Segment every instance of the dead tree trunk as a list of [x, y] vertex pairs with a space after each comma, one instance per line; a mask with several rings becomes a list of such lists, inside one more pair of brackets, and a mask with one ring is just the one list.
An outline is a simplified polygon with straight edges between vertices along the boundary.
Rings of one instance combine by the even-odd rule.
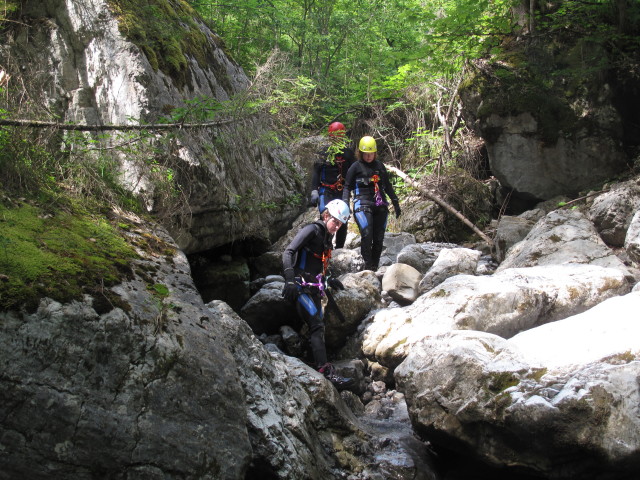
[[399, 176], [408, 184], [424, 193], [428, 198], [432, 200], [461, 221], [470, 228], [486, 242], [491, 249], [493, 249], [493, 241], [468, 219], [452, 206], [436, 195], [430, 192], [424, 187], [412, 179], [405, 173], [394, 167], [387, 165], [387, 169]]

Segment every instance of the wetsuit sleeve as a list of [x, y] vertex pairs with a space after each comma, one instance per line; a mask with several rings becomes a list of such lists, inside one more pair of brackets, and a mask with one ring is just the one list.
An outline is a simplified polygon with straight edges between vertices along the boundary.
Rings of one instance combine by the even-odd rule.
[[295, 274], [294, 269], [299, 251], [312, 239], [315, 234], [315, 227], [313, 224], [309, 224], [300, 229], [292, 241], [284, 251], [282, 256], [283, 270], [285, 281], [290, 282], [294, 281]]
[[345, 179], [342, 196], [342, 200], [349, 204], [350, 199], [351, 191], [355, 189], [355, 179], [357, 172], [357, 163], [353, 163], [347, 172]]
[[394, 205], [398, 202], [398, 198], [390, 181], [388, 172], [385, 166], [382, 163], [382, 168], [381, 170], [383, 178], [383, 186], [385, 192], [394, 204]]
[[311, 190], [316, 190], [320, 187], [321, 172], [323, 164], [322, 158], [320, 153], [317, 157], [313, 165], [313, 169], [311, 185]]

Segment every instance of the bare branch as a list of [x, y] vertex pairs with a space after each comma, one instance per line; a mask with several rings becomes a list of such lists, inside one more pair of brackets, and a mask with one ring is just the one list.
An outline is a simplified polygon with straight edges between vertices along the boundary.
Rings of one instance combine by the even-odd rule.
[[141, 125], [94, 125], [72, 124], [65, 124], [57, 122], [51, 122], [31, 120], [15, 119], [0, 119], [0, 126], [10, 126], [40, 128], [54, 128], [62, 130], [79, 131], [111, 131], [115, 130], [124, 131], [161, 130], [186, 129], [213, 127], [231, 123], [235, 121], [233, 119], [199, 123], [169, 123]]
[[398, 175], [408, 184], [419, 190], [432, 200], [461, 221], [470, 228], [484, 240], [492, 250], [494, 244], [492, 240], [486, 235], [468, 219], [456, 209], [438, 196], [430, 192], [421, 185], [410, 178], [407, 174], [392, 166], [387, 165], [387, 169]]

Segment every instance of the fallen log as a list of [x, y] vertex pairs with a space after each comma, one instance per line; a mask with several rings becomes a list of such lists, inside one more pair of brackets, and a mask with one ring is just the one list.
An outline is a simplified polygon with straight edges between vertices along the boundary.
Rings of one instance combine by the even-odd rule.
[[409, 177], [407, 174], [396, 168], [386, 165], [387, 169], [400, 177], [409, 185], [417, 189], [427, 196], [430, 199], [439, 205], [457, 218], [470, 228], [485, 241], [492, 250], [494, 245], [493, 240], [491, 239], [485, 234], [473, 223], [455, 208], [439, 197], [429, 191], [423, 186]]

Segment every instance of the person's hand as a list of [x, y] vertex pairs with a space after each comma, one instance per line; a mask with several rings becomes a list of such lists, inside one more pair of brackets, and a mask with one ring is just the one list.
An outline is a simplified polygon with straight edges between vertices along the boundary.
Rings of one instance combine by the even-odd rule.
[[331, 277], [327, 281], [327, 285], [332, 288], [338, 290], [344, 290], [345, 288], [341, 281], [339, 279]]
[[309, 204], [311, 206], [317, 206], [318, 204], [319, 199], [319, 195], [317, 190], [313, 190], [311, 193]]
[[287, 300], [291, 302], [295, 302], [299, 294], [298, 286], [293, 282], [286, 282], [282, 292], [282, 296]]
[[396, 218], [399, 218], [401, 214], [401, 209], [398, 201], [395, 201], [393, 202], [394, 210]]

